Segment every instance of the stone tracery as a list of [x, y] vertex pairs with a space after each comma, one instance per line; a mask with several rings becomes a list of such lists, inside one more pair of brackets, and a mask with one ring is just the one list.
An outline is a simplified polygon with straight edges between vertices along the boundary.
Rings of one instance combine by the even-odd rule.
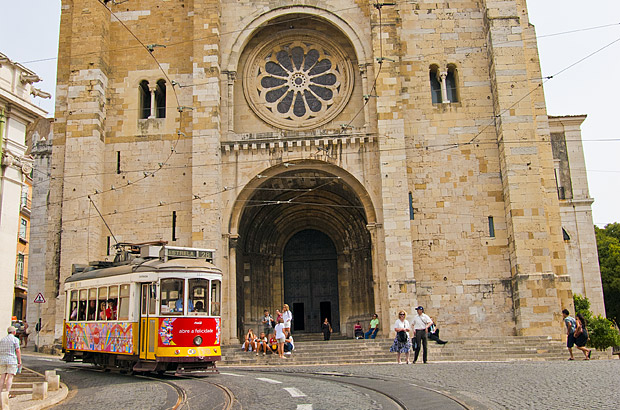
[[267, 122], [285, 129], [315, 128], [333, 119], [342, 109], [352, 93], [353, 73], [350, 61], [327, 39], [298, 29], [296, 32], [266, 43], [250, 56], [249, 63], [246, 67], [244, 78], [244, 92], [250, 105], [257, 115]]

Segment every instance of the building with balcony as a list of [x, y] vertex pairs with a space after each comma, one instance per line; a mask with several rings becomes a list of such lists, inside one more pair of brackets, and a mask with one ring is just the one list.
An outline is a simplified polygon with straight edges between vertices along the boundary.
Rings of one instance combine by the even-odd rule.
[[[25, 285], [27, 280], [29, 220], [30, 216], [29, 200], [32, 183], [30, 179], [33, 167], [33, 160], [27, 153], [26, 135], [28, 126], [38, 119], [44, 118], [47, 113], [33, 103], [34, 96], [47, 97], [50, 96], [32, 85], [41, 80], [35, 73], [0, 52], [0, 157], [1, 161], [0, 180], [0, 329], [4, 329], [10, 325], [12, 316], [18, 311], [23, 318], [24, 311]], [[13, 306], [16, 300], [21, 306]], [[22, 284], [15, 283], [18, 278]]]

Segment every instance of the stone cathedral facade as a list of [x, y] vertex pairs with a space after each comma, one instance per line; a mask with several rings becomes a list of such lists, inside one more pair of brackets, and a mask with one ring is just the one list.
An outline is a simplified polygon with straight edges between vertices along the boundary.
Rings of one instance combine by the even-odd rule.
[[529, 22], [525, 0], [399, 0], [391, 4], [357, 0], [259, 1], [237, 0], [134, 0], [105, 6], [94, 0], [63, 0], [53, 143], [44, 160], [51, 163], [48, 195], [44, 200], [47, 234], [29, 263], [40, 268], [30, 274], [49, 302], [43, 308], [42, 345], [61, 335], [64, 304], [62, 286], [75, 263], [111, 259], [113, 243], [164, 240], [173, 245], [216, 249], [216, 264], [223, 269], [223, 340], [230, 341], [258, 322], [264, 310], [290, 304], [297, 332], [318, 332], [323, 318], [330, 318], [335, 331], [351, 335], [354, 322], [378, 312], [385, 337], [400, 308], [412, 313], [419, 303], [442, 324], [442, 331], [450, 336], [488, 335], [548, 335], [562, 337], [561, 309], [572, 306], [573, 292], [588, 295], [597, 314], [604, 310], [581, 143], [572, 143], [583, 118], [550, 118], [546, 111], [534, 26]]

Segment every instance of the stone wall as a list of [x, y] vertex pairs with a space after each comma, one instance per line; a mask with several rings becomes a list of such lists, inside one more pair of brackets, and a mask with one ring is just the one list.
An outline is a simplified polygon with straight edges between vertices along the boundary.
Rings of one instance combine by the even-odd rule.
[[[555, 188], [554, 165], [533, 26], [529, 24], [525, 4], [522, 0], [437, 2], [423, 0], [376, 8], [371, 3], [350, 0], [298, 2], [266, 1], [135, 1], [110, 6], [116, 17], [98, 3], [77, 0], [63, 2], [53, 160], [56, 167], [51, 185], [50, 224], [47, 283], [65, 280], [73, 263], [109, 258], [108, 236], [127, 243], [163, 239], [174, 245], [216, 248], [216, 262], [223, 270], [224, 341], [231, 339], [264, 308], [283, 304], [281, 248], [297, 228], [294, 221], [278, 221], [269, 254], [241, 255], [253, 199], [267, 181], [311, 171], [339, 179], [335, 187], [310, 189], [324, 209], [332, 199], [360, 212], [326, 212], [316, 204], [298, 205], [308, 225], [330, 231], [330, 218], [353, 218], [332, 232], [355, 251], [353, 228], [365, 224], [370, 240], [370, 260], [362, 261], [364, 252], [341, 253], [341, 327], [346, 328], [362, 315], [377, 311], [387, 331], [401, 308], [411, 313], [419, 303], [442, 324], [442, 334], [464, 336], [478, 334], [483, 325], [488, 335], [545, 334], [558, 338], [563, 333], [557, 312], [570, 305], [572, 270], [562, 239], [560, 206]], [[260, 47], [287, 50], [296, 44], [307, 56], [315, 52], [329, 62], [330, 78], [323, 77], [324, 100], [295, 109], [295, 96], [280, 108], [269, 103], [266, 85], [280, 87], [280, 80], [266, 79], [267, 62], [285, 64]], [[140, 119], [139, 83], [166, 81], [165, 118]], [[243, 283], [256, 266], [273, 289], [263, 298], [252, 300], [253, 287]], [[431, 72], [438, 81], [455, 86], [436, 104], [431, 97]], [[359, 302], [352, 303], [343, 291], [353, 284], [362, 285]], [[286, 83], [302, 91], [310, 67], [297, 69], [298, 84]], [[62, 318], [63, 295], [55, 306], [57, 330]], [[262, 206], [271, 206], [281, 193], [260, 197]], [[355, 276], [353, 270], [371, 269], [368, 275]], [[95, 204], [111, 229], [110, 233], [95, 210]], [[595, 273], [582, 280], [587, 290]], [[152, 48], [149, 53], [133, 35]], [[172, 212], [178, 221], [172, 233]]]

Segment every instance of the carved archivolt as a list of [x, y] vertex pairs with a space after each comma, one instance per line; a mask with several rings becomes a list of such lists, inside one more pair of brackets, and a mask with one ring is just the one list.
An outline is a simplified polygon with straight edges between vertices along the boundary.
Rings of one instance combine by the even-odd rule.
[[261, 44], [251, 53], [244, 71], [243, 86], [245, 97], [256, 114], [268, 123], [280, 128], [294, 130], [316, 128], [328, 122], [340, 113], [350, 98], [353, 88], [353, 70], [350, 62], [335, 43], [317, 33], [303, 30], [296, 30]]

